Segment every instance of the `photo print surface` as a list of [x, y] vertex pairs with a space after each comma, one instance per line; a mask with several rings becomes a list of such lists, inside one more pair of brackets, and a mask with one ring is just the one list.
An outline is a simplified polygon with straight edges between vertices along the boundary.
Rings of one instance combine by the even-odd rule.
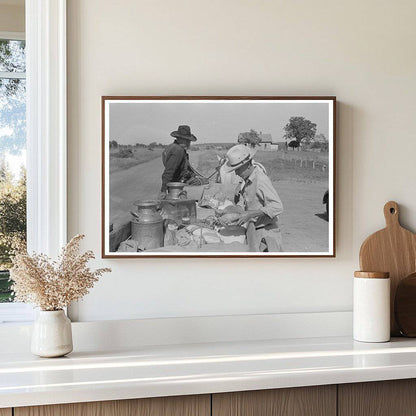
[[326, 256], [335, 256], [334, 237], [335, 97], [244, 97], [156, 97], [103, 97], [103, 134], [102, 141], [103, 163], [103, 257], [158, 257], [181, 256], [189, 257]]

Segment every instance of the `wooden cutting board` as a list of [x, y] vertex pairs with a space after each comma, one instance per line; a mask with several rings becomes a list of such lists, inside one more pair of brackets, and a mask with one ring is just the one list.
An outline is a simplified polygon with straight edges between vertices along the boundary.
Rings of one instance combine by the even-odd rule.
[[395, 321], [394, 314], [394, 301], [397, 286], [401, 279], [416, 271], [416, 234], [412, 233], [401, 226], [399, 220], [399, 207], [396, 202], [390, 201], [385, 204], [384, 209], [384, 214], [387, 227], [369, 236], [362, 244], [359, 257], [361, 271], [376, 271], [389, 272], [391, 281], [391, 335], [400, 335], [399, 329]]

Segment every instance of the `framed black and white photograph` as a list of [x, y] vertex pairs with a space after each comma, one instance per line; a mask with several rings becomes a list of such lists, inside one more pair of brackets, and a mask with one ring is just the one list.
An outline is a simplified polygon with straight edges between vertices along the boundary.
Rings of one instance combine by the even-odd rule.
[[102, 256], [108, 258], [125, 257], [335, 257], [335, 97], [111, 97], [102, 97]]

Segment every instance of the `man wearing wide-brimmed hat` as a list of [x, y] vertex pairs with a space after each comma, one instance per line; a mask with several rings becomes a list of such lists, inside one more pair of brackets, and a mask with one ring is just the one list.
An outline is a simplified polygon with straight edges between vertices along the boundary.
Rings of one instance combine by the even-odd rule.
[[191, 132], [190, 126], [185, 125], [180, 125], [177, 130], [172, 132], [171, 136], [175, 138], [174, 142], [167, 147], [162, 154], [162, 158], [165, 169], [162, 175], [161, 197], [163, 198], [166, 194], [167, 184], [170, 182], [185, 182], [191, 184], [197, 180], [189, 161], [189, 156], [186, 150], [190, 148], [190, 143], [196, 141], [197, 139]]
[[258, 247], [266, 237], [272, 238], [275, 242], [274, 246], [276, 251], [282, 251], [282, 239], [280, 230], [278, 224], [279, 215], [283, 212], [283, 206], [279, 196], [270, 179], [262, 166], [253, 161], [255, 151], [242, 144], [234, 146], [226, 154], [227, 161], [226, 166], [230, 172], [234, 171], [243, 181], [236, 189], [235, 202], [243, 207], [245, 211], [238, 220], [238, 224], [243, 225], [248, 224], [251, 220], [255, 225]]

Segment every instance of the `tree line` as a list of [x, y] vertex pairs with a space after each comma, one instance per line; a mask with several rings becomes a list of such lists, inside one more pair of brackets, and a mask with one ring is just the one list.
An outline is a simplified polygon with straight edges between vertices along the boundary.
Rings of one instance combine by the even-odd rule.
[[[300, 116], [290, 117], [289, 122], [285, 125], [283, 138], [286, 140], [287, 145], [293, 149], [300, 148], [302, 142], [312, 147], [310, 148], [320, 148], [324, 146], [323, 143], [327, 142], [326, 137], [321, 133], [317, 135], [316, 133], [317, 129], [317, 125], [304, 117]], [[262, 139], [261, 135], [256, 130], [252, 129], [248, 132], [240, 133], [238, 138], [238, 142], [255, 147], [261, 143]]]
[[155, 141], [150, 143], [150, 144], [137, 143], [128, 145], [123, 144], [119, 144], [116, 140], [111, 140], [109, 143], [110, 149], [125, 148], [129, 148], [133, 147], [142, 148], [152, 149], [157, 148], [165, 148], [167, 145], [160, 143], [155, 142]]

